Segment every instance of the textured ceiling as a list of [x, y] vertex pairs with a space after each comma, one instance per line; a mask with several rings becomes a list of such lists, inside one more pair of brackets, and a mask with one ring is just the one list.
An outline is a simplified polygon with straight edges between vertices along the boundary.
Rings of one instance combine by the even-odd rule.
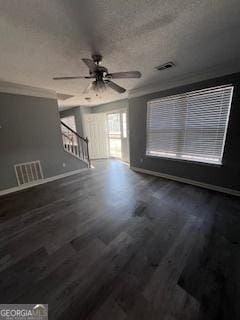
[[[240, 32], [240, 0], [171, 0], [89, 0], [85, 1], [69, 0], [0, 0], [0, 33], [1, 37], [0, 46], [0, 80], [54, 90], [60, 94], [74, 95], [74, 97], [60, 101], [61, 106], [78, 105], [94, 105], [125, 98], [128, 93], [121, 95], [114, 92], [110, 89], [100, 97], [92, 95], [91, 102], [85, 101], [86, 94], [82, 93], [89, 83], [89, 80], [78, 80], [54, 82], [51, 77], [57, 76], [88, 75], [88, 70], [80, 58], [89, 58], [93, 52], [99, 52], [104, 56], [103, 64], [112, 72], [132, 70], [139, 70], [142, 74], [142, 79], [126, 80], [115, 80], [118, 84], [130, 90], [156, 83], [173, 80], [179, 77], [200, 72], [213, 67], [221, 68], [229, 65], [238, 67], [240, 60], [240, 46], [239, 42]], [[174, 61], [177, 66], [173, 69], [158, 72], [153, 68], [168, 61]]]

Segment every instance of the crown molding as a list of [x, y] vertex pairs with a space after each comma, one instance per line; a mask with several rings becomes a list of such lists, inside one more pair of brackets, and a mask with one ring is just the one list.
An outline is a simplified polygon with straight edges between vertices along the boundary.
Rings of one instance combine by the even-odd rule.
[[19, 95], [24, 95], [38, 97], [46, 98], [57, 99], [57, 95], [55, 91], [41, 88], [29, 86], [21, 84], [8, 82], [1, 80], [0, 81], [0, 92], [3, 93], [7, 93]]

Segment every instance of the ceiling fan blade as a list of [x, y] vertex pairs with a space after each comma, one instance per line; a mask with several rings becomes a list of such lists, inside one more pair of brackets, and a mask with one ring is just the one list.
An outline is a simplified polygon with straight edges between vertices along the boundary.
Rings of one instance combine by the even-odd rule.
[[127, 90], [125, 89], [124, 88], [109, 80], [105, 80], [105, 83], [112, 89], [118, 92], [119, 93], [123, 93]]
[[68, 77], [54, 77], [53, 80], [66, 80], [81, 79], [90, 79], [94, 77], [88, 76], [70, 76]]
[[97, 66], [96, 65], [94, 61], [90, 59], [83, 58], [82, 61], [86, 64], [90, 71], [91, 72], [95, 72]]
[[141, 73], [138, 71], [129, 71], [127, 72], [119, 72], [107, 74], [107, 78], [108, 77], [112, 79], [130, 78], [139, 78], [141, 77]]

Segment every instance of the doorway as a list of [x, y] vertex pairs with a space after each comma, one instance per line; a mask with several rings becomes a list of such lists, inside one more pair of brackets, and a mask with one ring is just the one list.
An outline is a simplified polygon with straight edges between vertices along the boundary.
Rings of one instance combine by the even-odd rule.
[[120, 111], [112, 112], [107, 114], [108, 137], [109, 151], [109, 156], [114, 158], [118, 158], [126, 162], [129, 162], [128, 139], [127, 116], [127, 110], [122, 110], [124, 111]]

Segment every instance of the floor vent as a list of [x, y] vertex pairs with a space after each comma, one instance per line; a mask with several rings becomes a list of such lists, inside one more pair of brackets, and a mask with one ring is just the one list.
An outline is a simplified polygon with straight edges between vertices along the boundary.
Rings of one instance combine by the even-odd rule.
[[14, 165], [15, 172], [17, 180], [19, 186], [22, 185], [32, 183], [43, 179], [44, 178], [43, 175], [41, 164], [39, 160], [35, 160], [37, 161], [28, 162]]

